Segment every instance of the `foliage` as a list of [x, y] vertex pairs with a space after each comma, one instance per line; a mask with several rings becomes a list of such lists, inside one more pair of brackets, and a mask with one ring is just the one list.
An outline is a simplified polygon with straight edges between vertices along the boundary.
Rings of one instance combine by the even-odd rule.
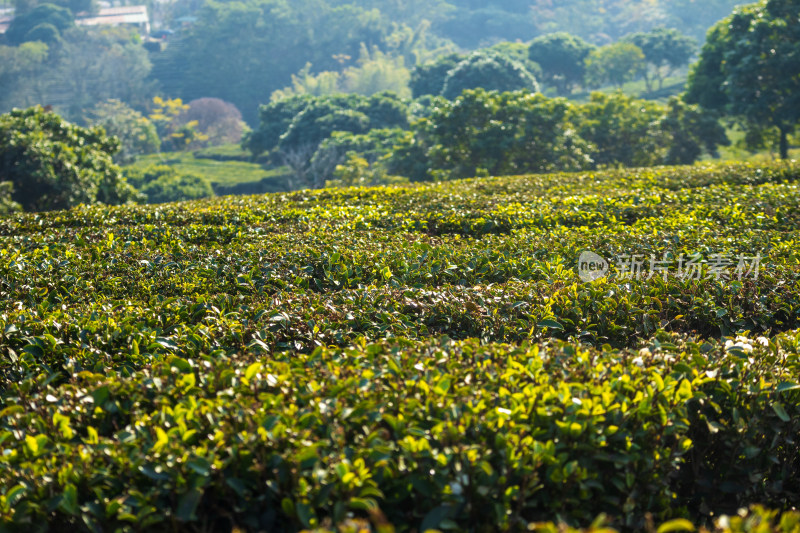
[[151, 67], [150, 61], [137, 35], [127, 28], [96, 27], [87, 29], [75, 28], [67, 32], [63, 38], [63, 43], [52, 57], [52, 61], [39, 81], [43, 88], [40, 102], [58, 102], [58, 109], [68, 118], [75, 121], [82, 120], [86, 112], [100, 102], [115, 98], [133, 107], [144, 108], [152, 89], [152, 83], [148, 78]]
[[259, 128], [246, 136], [242, 144], [256, 156], [266, 152], [276, 150], [280, 152], [279, 157], [298, 155], [297, 167], [305, 167], [321, 142], [328, 138], [334, 131], [344, 131], [354, 133], [364, 133], [372, 129], [408, 128], [408, 115], [407, 104], [393, 93], [379, 93], [368, 97], [354, 94], [342, 94], [316, 98], [305, 96], [296, 96], [261, 107], [261, 122]]
[[[585, 168], [590, 164], [585, 143], [577, 137], [568, 121], [569, 103], [562, 99], [551, 99], [526, 91], [499, 93], [479, 89], [466, 91], [453, 102], [446, 102], [434, 109], [430, 117], [415, 123], [416, 142], [422, 145], [429, 172], [434, 171], [434, 176], [458, 178], [483, 174], [496, 175], [518, 174], [525, 172], [544, 172], [559, 169], [571, 170]], [[394, 163], [405, 169], [410, 162], [400, 161]]]
[[715, 116], [675, 99], [666, 105], [632, 98], [619, 93], [613, 94], [594, 93], [586, 104], [576, 104], [560, 98], [550, 99], [540, 95], [534, 98], [528, 93], [489, 93], [479, 90], [465, 93], [454, 102], [437, 101], [431, 104], [431, 112], [413, 124], [413, 136], [397, 139], [388, 161], [394, 173], [408, 177], [414, 181], [468, 177], [487, 173], [492, 175], [623, 166], [649, 166], [678, 163], [691, 164], [704, 153], [715, 154], [717, 146], [730, 144]]
[[526, 90], [532, 92], [538, 92], [539, 88], [537, 81], [524, 65], [502, 54], [487, 52], [476, 52], [464, 59], [448, 73], [441, 93], [445, 98], [454, 99], [466, 90], [480, 88], [491, 91], [507, 91]]
[[244, 129], [241, 112], [232, 104], [216, 98], [201, 98], [188, 103], [175, 120], [175, 125], [178, 129], [193, 123], [193, 130], [199, 134], [190, 145], [194, 147], [199, 144], [215, 146], [240, 142]]
[[214, 192], [207, 178], [199, 175], [185, 172], [180, 172], [173, 167], [165, 165], [153, 165], [143, 168], [134, 168], [130, 167], [125, 170], [125, 174], [127, 181], [145, 195], [148, 203], [154, 204], [199, 199], [214, 196]]
[[[721, 531], [797, 531], [797, 512], [737, 511], [759, 501], [773, 510], [796, 508], [800, 491], [797, 433], [800, 429], [800, 278], [797, 271], [800, 192], [798, 163], [738, 164], [509, 177], [399, 187], [329, 189], [154, 206], [84, 207], [65, 212], [0, 218], [0, 350], [0, 441], [0, 520], [6, 529], [58, 527], [109, 531], [228, 530], [296, 531], [363, 519], [404, 530], [540, 530], [581, 527], [674, 531], [728, 514]], [[576, 272], [578, 254], [586, 247], [607, 258], [628, 253], [658, 256], [763, 253], [759, 277], [683, 279], [674, 272], [628, 280], [616, 264], [604, 279], [582, 284]]]
[[139, 158], [132, 166], [141, 169], [156, 165], [167, 165], [172, 167], [180, 174], [190, 174], [203, 176], [211, 182], [213, 186], [225, 186], [229, 188], [244, 184], [254, 184], [286, 173], [286, 169], [279, 168], [267, 170], [261, 165], [249, 161], [249, 155], [245, 152], [237, 152], [235, 156], [219, 155], [214, 152], [214, 148], [209, 148], [193, 152], [165, 152]]
[[659, 89], [663, 88], [664, 79], [674, 70], [688, 65], [690, 59], [696, 50], [697, 44], [695, 40], [684, 35], [675, 29], [658, 28], [646, 33], [637, 33], [626, 36], [625, 40], [634, 44], [642, 50], [647, 66], [644, 71], [644, 77], [648, 92], [653, 92], [653, 80], [657, 80]]
[[382, 165], [371, 164], [364, 158], [355, 152], [347, 152], [345, 160], [341, 164], [337, 165], [333, 173], [333, 179], [326, 181], [326, 187], [370, 187], [382, 185], [402, 184], [408, 182], [407, 178], [396, 176], [389, 176]]
[[410, 73], [405, 66], [403, 58], [399, 57], [392, 57], [382, 52], [376, 47], [371, 51], [362, 45], [357, 66], [346, 69], [342, 74], [342, 86], [345, 91], [368, 96], [384, 92], [392, 92], [402, 97], [410, 96], [408, 85], [410, 78]]
[[112, 157], [118, 148], [118, 141], [107, 137], [102, 128], [82, 128], [66, 122], [60, 117], [39, 107], [16, 111], [0, 116], [0, 175], [3, 181], [13, 182], [13, 200], [21, 205], [27, 211], [40, 211], [66, 209], [81, 204], [103, 203], [108, 204], [119, 204], [136, 198], [135, 192], [121, 177], [119, 168], [112, 163]]
[[528, 1], [512, 1], [487, 5], [483, 2], [450, 2], [458, 7], [449, 13], [448, 17], [434, 25], [435, 30], [444, 37], [450, 39], [463, 48], [474, 49], [502, 40], [512, 41], [525, 40], [536, 34], [532, 13]]
[[569, 94], [575, 86], [581, 86], [584, 82], [586, 67], [585, 62], [588, 56], [595, 48], [581, 39], [565, 32], [545, 35], [537, 38], [531, 42], [529, 50], [530, 59], [539, 64], [542, 70], [542, 76], [545, 83], [555, 87], [558, 94], [564, 96]]
[[314, 75], [310, 74], [311, 64], [309, 63], [296, 75], [292, 75], [292, 86], [273, 92], [271, 100], [276, 101], [293, 96], [303, 95], [322, 96], [345, 92], [370, 96], [377, 93], [389, 91], [404, 96], [410, 96], [408, 85], [410, 73], [405, 67], [403, 57], [393, 57], [382, 52], [376, 47], [371, 51], [362, 45], [357, 65], [349, 67], [341, 72], [324, 71]]
[[586, 59], [586, 74], [587, 82], [590, 86], [597, 87], [607, 84], [612, 84], [619, 88], [642, 72], [645, 67], [645, 57], [641, 49], [634, 44], [625, 42], [618, 42], [592, 50]]
[[795, 15], [799, 5], [796, 0], [765, 0], [738, 9], [729, 17], [721, 21], [710, 31], [699, 60], [690, 73], [687, 95], [687, 100], [711, 109], [721, 110], [745, 123], [748, 129], [764, 129], [775, 127], [779, 132], [779, 151], [782, 158], [788, 158], [788, 135], [794, 130], [800, 118], [800, 25]]
[[156, 59], [154, 73], [166, 94], [176, 95], [186, 101], [211, 96], [233, 103], [242, 113], [247, 123], [256, 124], [258, 105], [264, 103], [270, 94], [292, 82], [290, 77], [310, 62], [320, 71], [334, 71], [342, 67], [336, 57], [358, 58], [362, 42], [369, 46], [383, 44], [389, 33], [390, 24], [376, 10], [368, 11], [353, 5], [336, 5], [316, 0], [248, 0], [244, 2], [207, 2], [197, 13], [199, 20], [189, 29], [178, 36], [175, 43]]
[[539, 33], [545, 34], [564, 30], [596, 44], [607, 44], [621, 39], [628, 34], [640, 32], [647, 32], [660, 27], [677, 29], [689, 35], [697, 40], [702, 41], [708, 28], [729, 13], [741, 2], [737, 0], [562, 0], [556, 2], [551, 0], [534, 0], [532, 9], [536, 14], [535, 23]]
[[333, 71], [327, 71], [321, 72], [315, 75], [311, 73], [312, 63], [308, 63], [296, 74], [292, 74], [292, 86], [274, 91], [271, 96], [271, 102], [278, 102], [292, 97], [305, 95], [314, 96], [322, 96], [334, 94], [340, 92], [340, 83], [341, 73]]
[[0, 45], [0, 109], [10, 109], [14, 107], [29, 107], [35, 104], [34, 100], [40, 97], [39, 84], [35, 82], [40, 78], [42, 73], [46, 67], [49, 54], [49, 48], [45, 43], [34, 41], [24, 43], [17, 47], [4, 46]]
[[187, 150], [204, 146], [209, 136], [198, 129], [199, 120], [188, 120], [191, 111], [189, 104], [184, 104], [180, 98], [174, 99], [165, 99], [157, 96], [152, 99], [153, 108], [148, 118], [157, 127], [162, 145], [167, 146], [172, 150], [177, 151]]
[[[380, 174], [382, 179], [386, 173], [383, 167], [386, 160], [397, 144], [401, 143], [405, 136], [406, 132], [398, 128], [392, 129], [374, 129], [364, 134], [357, 134], [341, 131], [335, 132], [321, 143], [312, 157], [310, 163], [314, 183], [326, 183], [333, 179], [340, 165], [352, 166], [354, 172], [366, 165], [373, 174], [369, 181], [374, 185], [385, 184], [389, 182], [379, 182], [376, 176]], [[352, 180], [346, 179], [340, 181], [348, 186], [366, 186], [361, 177]], [[344, 165], [348, 159], [359, 159], [352, 165]], [[377, 167], [381, 167], [384, 171], [380, 172]], [[342, 171], [351, 171], [346, 168]]]
[[423, 64], [417, 65], [411, 73], [410, 84], [413, 98], [418, 98], [425, 95], [440, 95], [443, 89], [448, 75], [465, 57], [465, 55], [454, 53], [442, 56], [433, 61]]
[[108, 136], [117, 137], [121, 146], [114, 156], [114, 162], [121, 165], [129, 164], [135, 160], [137, 156], [144, 155], [158, 151], [160, 142], [156, 128], [151, 122], [140, 113], [129, 107], [120, 101], [112, 99], [98, 104], [88, 113], [87, 121], [90, 125], [102, 127]]
[[0, 181], [0, 215], [5, 215], [16, 212], [21, 211], [21, 206], [13, 200], [13, 183], [9, 181]]
[[74, 15], [67, 9], [48, 2], [37, 6], [30, 11], [14, 17], [5, 34], [5, 38], [10, 45], [19, 45], [28, 41], [43, 40], [33, 32], [42, 32], [42, 25], [48, 25], [57, 31], [52, 39], [44, 42], [50, 44], [57, 41], [62, 33], [74, 26]]

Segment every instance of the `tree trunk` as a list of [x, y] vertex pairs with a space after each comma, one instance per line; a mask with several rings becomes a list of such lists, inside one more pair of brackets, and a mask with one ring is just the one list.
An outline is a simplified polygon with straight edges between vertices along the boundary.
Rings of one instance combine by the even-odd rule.
[[783, 126], [779, 128], [780, 130], [780, 159], [788, 159], [789, 151], [788, 138], [789, 129]]

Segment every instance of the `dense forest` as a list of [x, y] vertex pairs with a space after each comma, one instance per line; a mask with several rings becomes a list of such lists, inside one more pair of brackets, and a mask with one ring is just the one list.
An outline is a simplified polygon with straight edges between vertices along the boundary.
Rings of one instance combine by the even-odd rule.
[[504, 42], [527, 42], [539, 36], [564, 30], [594, 45], [608, 45], [630, 34], [661, 27], [676, 28], [701, 43], [709, 26], [731, 12], [735, 0], [625, 1], [600, 0], [475, 2], [466, 1], [286, 0], [250, 0], [243, 2], [204, 2], [180, 0], [166, 4], [150, 2], [153, 31], [171, 29], [168, 43], [123, 30], [75, 25], [72, 9], [79, 13], [93, 8], [91, 2], [39, 3], [29, 0], [16, 0], [16, 19], [0, 39], [0, 111], [37, 104], [52, 105], [69, 119], [81, 122], [95, 103], [116, 98], [143, 112], [154, 95], [187, 100], [211, 96], [234, 103], [251, 126], [256, 124], [259, 104], [268, 103], [274, 92], [291, 86], [293, 78], [328, 72], [339, 74], [337, 87], [348, 92], [370, 93], [384, 88], [404, 94], [411, 70], [417, 65], [449, 53], [466, 52]]
[[[0, 112], [42, 106], [59, 114], [66, 125], [35, 112], [8, 114], [0, 124], [8, 132], [25, 130], [31, 143], [41, 135], [52, 135], [53, 146], [32, 145], [42, 158], [67, 153], [59, 132], [78, 126], [77, 138], [98, 138], [98, 157], [112, 159], [111, 173], [138, 190], [138, 201], [159, 202], [225, 194], [333, 186], [441, 180], [474, 176], [690, 163], [719, 156], [721, 146], [737, 150], [773, 150], [787, 158], [797, 120], [794, 92], [797, 78], [780, 74], [794, 70], [793, 24], [746, 46], [738, 43], [737, 59], [724, 56], [734, 48], [734, 35], [726, 29], [736, 18], [751, 29], [758, 25], [746, 9], [734, 12], [733, 0], [693, 1], [620, 0], [512, 1], [489, 4], [468, 1], [280, 0], [149, 2], [147, 26], [87, 23], [112, 7], [94, 0], [16, 0], [0, 42]], [[17, 184], [12, 201], [26, 209], [65, 208], [87, 200], [82, 193], [47, 202], [25, 196], [30, 184]], [[771, 33], [787, 16], [763, 6]], [[758, 96], [759, 76], [777, 77], [771, 93]], [[776, 60], [761, 70], [747, 66], [766, 51]], [[13, 181], [23, 167], [6, 164], [4, 181]], [[209, 178], [209, 165], [225, 163], [215, 178]], [[722, 73], [721, 64], [742, 68]]]

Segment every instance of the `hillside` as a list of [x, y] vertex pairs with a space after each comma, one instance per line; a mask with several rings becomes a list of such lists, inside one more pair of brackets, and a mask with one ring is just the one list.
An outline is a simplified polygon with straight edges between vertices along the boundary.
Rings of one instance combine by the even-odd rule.
[[[781, 512], [800, 505], [800, 163], [737, 164], [478, 179], [403, 187], [330, 189], [149, 206], [85, 207], [59, 212], [15, 215], [0, 219], [0, 444], [0, 529], [122, 531], [289, 531], [341, 524], [346, 519], [369, 519], [377, 531], [448, 530], [481, 531], [558, 530], [537, 522], [562, 520], [586, 528], [603, 512], [599, 524], [630, 531], [681, 518], [725, 531], [754, 531], [767, 514], [754, 508], [750, 519], [714, 520], [759, 503]], [[799, 531], [800, 517], [787, 512], [776, 531]], [[644, 271], [628, 276], [615, 261], [641, 259]], [[689, 531], [689, 523], [674, 520], [658, 531]], [[612, 262], [607, 276], [583, 282], [604, 270], [599, 258]], [[694, 254], [700, 273], [695, 279], [688, 267]]]

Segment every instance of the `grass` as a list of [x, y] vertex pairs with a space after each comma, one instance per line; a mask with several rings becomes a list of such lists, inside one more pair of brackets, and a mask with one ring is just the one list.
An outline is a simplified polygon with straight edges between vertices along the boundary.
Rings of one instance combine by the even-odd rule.
[[[219, 160], [206, 157], [196, 157], [210, 152], [207, 150], [199, 152], [196, 156], [193, 152], [178, 152], [155, 154], [142, 157], [131, 166], [140, 168], [156, 164], [168, 165], [174, 167], [179, 171], [197, 174], [208, 178], [212, 185], [229, 187], [249, 183], [256, 183], [269, 178], [282, 178], [286, 173], [286, 168], [266, 169], [259, 164], [238, 160]], [[245, 153], [232, 147], [225, 148], [215, 148], [212, 153], [220, 153], [228, 156], [245, 155]]]

